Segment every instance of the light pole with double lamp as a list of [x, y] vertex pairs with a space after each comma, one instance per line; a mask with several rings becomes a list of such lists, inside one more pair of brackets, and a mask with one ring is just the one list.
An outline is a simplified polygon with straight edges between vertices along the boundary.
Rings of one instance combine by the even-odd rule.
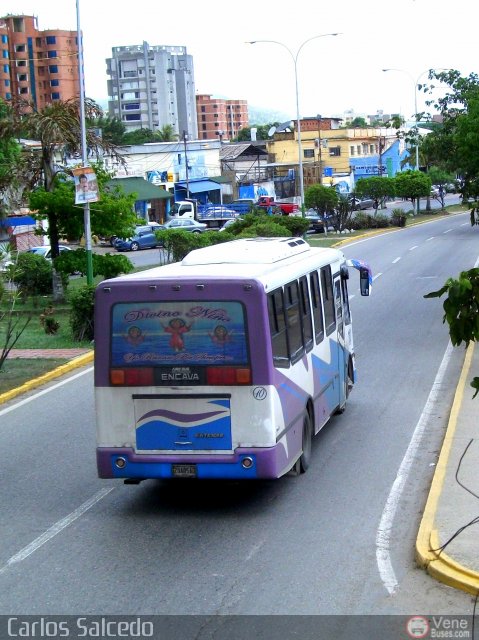
[[295, 54], [285, 43], [273, 40], [262, 40], [248, 41], [247, 44], [270, 43], [276, 44], [283, 47], [289, 54], [293, 62], [294, 67], [295, 85], [296, 105], [297, 127], [298, 151], [299, 179], [301, 206], [302, 215], [304, 216], [305, 212], [304, 197], [304, 178], [303, 167], [300, 112], [299, 103], [298, 70], [297, 64], [299, 55], [303, 47], [309, 42], [316, 39], [331, 36], [341, 35], [338, 33], [328, 33], [314, 36], [304, 41], [299, 47]]

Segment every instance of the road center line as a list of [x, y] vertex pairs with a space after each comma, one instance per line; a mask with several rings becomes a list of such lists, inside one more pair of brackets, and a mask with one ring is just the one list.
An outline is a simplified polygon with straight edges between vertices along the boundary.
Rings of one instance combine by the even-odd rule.
[[396, 258], [396, 259], [392, 261], [392, 264], [394, 264], [400, 261], [401, 259], [401, 257], [400, 257]]
[[416, 249], [417, 247], [418, 249], [418, 245], [416, 245], [412, 247], [408, 250], [411, 251], [412, 251]]
[[434, 239], [435, 237], [434, 236], [429, 238], [425, 241], [428, 242]]
[[102, 489], [81, 505], [66, 517], [56, 523], [35, 540], [9, 559], [5, 565], [0, 570], [0, 575], [6, 572], [11, 565], [20, 562], [24, 560], [64, 529], [70, 525], [93, 506], [111, 492], [116, 487], [112, 487], [107, 489]]
[[399, 585], [391, 562], [390, 544], [392, 528], [403, 490], [416, 457], [423, 436], [434, 407], [438, 399], [443, 394], [442, 385], [446, 370], [454, 349], [450, 340], [447, 347], [421, 415], [417, 423], [408, 447], [400, 466], [384, 507], [376, 535], [376, 556], [379, 573], [382, 581], [389, 594], [393, 596]]
[[382, 272], [377, 273], [374, 277], [373, 275], [373, 281], [374, 281], [382, 275]]
[[442, 233], [445, 234], [450, 232], [454, 229], [449, 229], [445, 231]]

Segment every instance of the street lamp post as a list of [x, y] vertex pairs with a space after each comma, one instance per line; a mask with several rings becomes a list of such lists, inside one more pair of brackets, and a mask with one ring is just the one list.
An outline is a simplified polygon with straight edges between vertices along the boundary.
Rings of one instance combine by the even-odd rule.
[[293, 62], [294, 67], [295, 85], [296, 108], [297, 124], [298, 152], [299, 177], [300, 187], [301, 210], [303, 217], [305, 212], [304, 197], [304, 177], [302, 151], [301, 130], [301, 126], [299, 102], [298, 71], [297, 65], [300, 52], [305, 45], [312, 40], [324, 37], [341, 35], [338, 33], [328, 33], [314, 36], [304, 41], [299, 47], [295, 55], [288, 46], [281, 42], [273, 40], [264, 40], [248, 41], [247, 44], [268, 43], [272, 43], [283, 47], [289, 54]]
[[[381, 70], [384, 72], [394, 71], [403, 73], [407, 75], [411, 80], [414, 84], [414, 111], [416, 124], [415, 131], [416, 135], [415, 154], [415, 167], [416, 171], [419, 171], [419, 146], [418, 125], [419, 121], [418, 119], [417, 96], [417, 92], [418, 84], [419, 80], [424, 74], [429, 72], [429, 69], [421, 72], [416, 79], [407, 71], [402, 69], [396, 68], [387, 68]], [[421, 199], [417, 198], [417, 212], [419, 215], [420, 209], [420, 200]]]

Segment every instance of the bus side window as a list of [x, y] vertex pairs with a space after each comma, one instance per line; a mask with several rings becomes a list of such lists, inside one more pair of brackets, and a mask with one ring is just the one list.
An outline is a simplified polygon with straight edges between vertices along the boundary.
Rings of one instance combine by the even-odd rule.
[[302, 319], [304, 338], [306, 351], [312, 350], [313, 345], [313, 333], [311, 311], [308, 286], [306, 277], [302, 276], [299, 281]]
[[281, 288], [276, 290], [268, 295], [268, 310], [270, 331], [273, 356], [273, 362], [275, 366], [286, 368], [289, 367], [289, 352], [284, 309], [283, 292]]
[[323, 297], [325, 321], [326, 335], [330, 335], [334, 330], [336, 326], [335, 311], [335, 307], [331, 269], [329, 265], [321, 268], [321, 285]]
[[285, 308], [287, 320], [287, 328], [289, 340], [291, 362], [294, 363], [298, 361], [304, 353], [304, 345], [303, 330], [301, 321], [299, 299], [299, 286], [297, 280], [288, 284], [284, 287], [285, 299]]
[[321, 295], [319, 284], [318, 272], [314, 271], [310, 276], [310, 285], [314, 324], [314, 333], [317, 345], [324, 339], [324, 326]]
[[345, 325], [351, 324], [351, 317], [349, 301], [347, 281], [343, 279], [341, 280], [342, 294], [343, 301], [344, 319]]

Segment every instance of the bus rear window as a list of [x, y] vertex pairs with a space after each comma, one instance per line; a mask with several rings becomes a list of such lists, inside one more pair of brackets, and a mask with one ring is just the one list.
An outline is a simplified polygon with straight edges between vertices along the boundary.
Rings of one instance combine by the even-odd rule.
[[246, 320], [243, 306], [240, 302], [210, 301], [184, 301], [180, 302], [154, 302], [118, 303], [113, 306], [111, 323], [111, 367], [154, 367], [194, 367], [202, 369], [206, 367], [217, 366], [238, 367], [248, 365], [249, 361], [246, 336]]

